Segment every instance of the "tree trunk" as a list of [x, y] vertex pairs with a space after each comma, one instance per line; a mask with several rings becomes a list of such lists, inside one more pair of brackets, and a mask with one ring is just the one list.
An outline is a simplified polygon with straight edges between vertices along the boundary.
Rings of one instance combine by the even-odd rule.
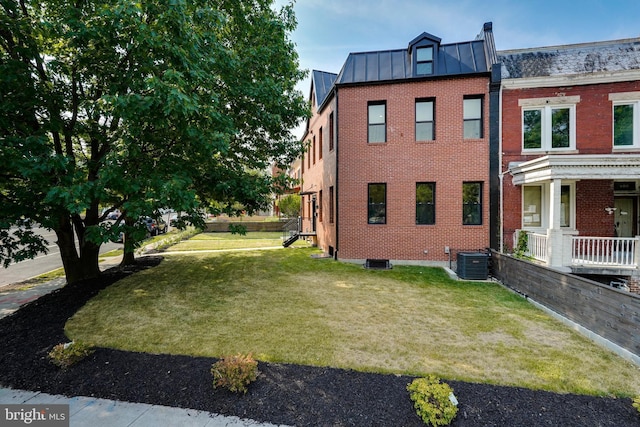
[[126, 216], [125, 220], [125, 224], [129, 226], [125, 231], [124, 240], [124, 246], [123, 250], [124, 252], [122, 260], [120, 265], [123, 266], [136, 265], [135, 254], [135, 239], [131, 235], [131, 229], [134, 225], [134, 221]]
[[65, 272], [67, 283], [75, 283], [82, 280], [95, 278], [100, 275], [100, 271], [98, 263], [99, 246], [89, 242], [83, 241], [80, 242], [80, 256], [76, 247], [75, 237], [72, 226], [68, 221], [64, 221], [63, 226], [55, 230], [58, 239], [56, 243], [60, 249], [62, 261]]

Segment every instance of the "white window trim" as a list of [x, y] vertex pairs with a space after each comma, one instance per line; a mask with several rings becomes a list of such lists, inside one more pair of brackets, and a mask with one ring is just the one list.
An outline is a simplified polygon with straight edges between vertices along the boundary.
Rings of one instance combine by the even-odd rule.
[[[518, 104], [521, 108], [521, 149], [523, 153], [569, 152], [576, 151], [576, 104], [580, 102], [580, 96], [558, 96], [554, 97], [523, 99], [519, 99]], [[551, 109], [568, 108], [570, 113], [569, 120], [570, 131], [569, 138], [569, 147], [551, 148]], [[542, 110], [542, 139], [540, 148], [524, 149], [524, 111]]]
[[[612, 130], [611, 137], [612, 149], [615, 151], [627, 151], [631, 149], [640, 149], [640, 92], [626, 92], [622, 93], [609, 93], [609, 99], [612, 103], [611, 109], [612, 113]], [[632, 145], [618, 146], [614, 145], [615, 132], [613, 108], [619, 105], [633, 105], [633, 133], [634, 133]]]
[[[531, 184], [523, 185], [522, 188], [527, 187], [541, 187], [541, 225], [536, 227], [526, 226], [524, 224], [524, 214], [525, 210], [524, 201], [524, 189], [521, 194], [521, 229], [544, 234], [549, 227], [549, 218], [550, 214], [549, 209], [549, 183], [544, 183], [540, 184]], [[575, 181], [563, 181], [560, 186], [569, 186], [570, 190], [570, 209], [569, 213], [570, 217], [568, 226], [561, 226], [562, 230], [572, 231], [576, 229], [576, 186]]]

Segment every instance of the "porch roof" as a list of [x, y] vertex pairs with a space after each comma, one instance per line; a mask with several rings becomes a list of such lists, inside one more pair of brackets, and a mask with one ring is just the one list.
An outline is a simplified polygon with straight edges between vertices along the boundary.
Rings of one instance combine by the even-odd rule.
[[528, 161], [510, 163], [508, 172], [513, 176], [512, 183], [518, 185], [548, 181], [556, 179], [567, 180], [596, 179], [609, 180], [615, 179], [620, 180], [628, 179], [636, 180], [640, 178], [640, 154], [581, 155], [577, 154], [574, 155], [547, 155]]

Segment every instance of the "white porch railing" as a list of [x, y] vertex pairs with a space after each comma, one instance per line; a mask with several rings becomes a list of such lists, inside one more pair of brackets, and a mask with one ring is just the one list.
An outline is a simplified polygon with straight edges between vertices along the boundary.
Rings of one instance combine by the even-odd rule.
[[530, 232], [528, 235], [527, 247], [528, 251], [527, 255], [528, 255], [537, 260], [547, 262], [547, 236], [543, 234], [534, 233]]
[[635, 254], [638, 243], [638, 238], [626, 238], [586, 237], [572, 236], [572, 265], [591, 266], [622, 267], [637, 267], [637, 262]]

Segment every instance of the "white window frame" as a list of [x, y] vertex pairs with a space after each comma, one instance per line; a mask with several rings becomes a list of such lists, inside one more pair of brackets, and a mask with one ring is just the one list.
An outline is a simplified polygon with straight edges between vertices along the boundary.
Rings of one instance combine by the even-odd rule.
[[[538, 184], [526, 184], [522, 186], [521, 199], [521, 229], [536, 232], [543, 232], [549, 228], [549, 218], [550, 214], [549, 209], [549, 183], [540, 183]], [[541, 187], [541, 206], [540, 208], [541, 222], [540, 226], [525, 226], [524, 217], [527, 208], [524, 204], [524, 187]], [[560, 227], [564, 230], [576, 230], [576, 185], [574, 181], [563, 181], [560, 187], [568, 186], [570, 194], [569, 225]]]
[[[612, 127], [611, 140], [613, 150], [625, 151], [631, 149], [640, 149], [640, 92], [625, 92], [623, 93], [613, 93], [609, 94], [609, 99], [612, 103], [611, 112], [612, 110]], [[615, 126], [614, 107], [621, 105], [629, 105], [633, 106], [633, 139], [631, 145], [623, 145], [615, 146]]]
[[[581, 101], [579, 96], [525, 99], [518, 100], [521, 108], [521, 149], [523, 153], [556, 152], [576, 151], [576, 104]], [[570, 128], [569, 135], [569, 147], [552, 148], [552, 109], [569, 109], [569, 124]], [[541, 111], [541, 148], [524, 148], [524, 112], [535, 110]]]

